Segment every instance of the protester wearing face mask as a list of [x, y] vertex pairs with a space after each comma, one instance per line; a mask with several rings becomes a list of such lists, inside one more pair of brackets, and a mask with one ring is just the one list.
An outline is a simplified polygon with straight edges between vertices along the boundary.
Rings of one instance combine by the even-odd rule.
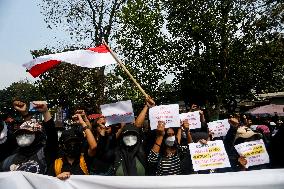
[[1, 120], [0, 121], [0, 162], [1, 162], [10, 155], [12, 154], [15, 149], [16, 149], [17, 145], [14, 135], [13, 135], [12, 131], [9, 130], [5, 122]]
[[[247, 161], [244, 157], [240, 156], [239, 155], [234, 147], [236, 145], [246, 142], [263, 139], [263, 138], [262, 134], [254, 132], [253, 130], [246, 126], [240, 126], [238, 118], [234, 117], [229, 119], [230, 127], [224, 140], [224, 145], [229, 158], [232, 170], [232, 171], [253, 170], [268, 168], [271, 166], [267, 164], [251, 166], [247, 169], [246, 167]], [[269, 149], [264, 139], [264, 145], [265, 143], [268, 153]]]
[[[73, 125], [71, 129], [63, 131], [59, 140], [60, 142], [60, 148], [62, 151], [60, 158], [56, 159], [52, 165], [49, 168], [48, 174], [52, 176], [56, 176], [58, 178], [62, 180], [68, 179], [72, 175], [89, 175], [89, 167], [91, 159], [96, 153], [97, 144], [95, 139], [88, 124], [83, 119], [81, 114], [76, 114], [75, 116], [78, 124]], [[88, 148], [84, 152], [83, 143], [86, 138], [88, 144]], [[83, 138], [85, 134], [85, 139]]]
[[[23, 171], [35, 173], [45, 174], [50, 162], [54, 160], [56, 155], [57, 147], [57, 135], [54, 122], [49, 112], [46, 104], [35, 104], [36, 109], [43, 114], [44, 120], [42, 124], [33, 119], [25, 122], [14, 132], [17, 141], [18, 149], [15, 154], [8, 157], [4, 160], [0, 166], [1, 171]], [[26, 104], [17, 100], [14, 104], [15, 109], [19, 111], [24, 116], [22, 117], [27, 117]]]
[[[155, 143], [152, 149], [149, 154], [148, 158], [148, 162], [153, 165], [154, 164], [156, 164], [156, 175], [160, 176], [169, 175], [178, 175], [182, 174], [182, 163], [181, 163], [186, 154], [181, 150], [179, 142], [180, 140], [180, 131], [178, 132], [178, 136], [177, 138], [174, 131], [171, 127], [165, 130], [165, 122], [161, 121], [158, 122], [157, 131], [157, 135]], [[184, 130], [186, 130], [187, 134], [188, 143], [192, 142], [191, 135], [189, 130], [189, 126], [188, 122], [186, 122], [181, 125], [184, 126]]]
[[115, 153], [115, 159], [112, 172], [113, 172], [113, 175], [120, 176], [144, 176], [145, 174], [146, 168], [145, 155], [142, 144], [141, 136], [139, 128], [136, 127], [132, 124], [126, 124], [122, 130], [118, 146]]

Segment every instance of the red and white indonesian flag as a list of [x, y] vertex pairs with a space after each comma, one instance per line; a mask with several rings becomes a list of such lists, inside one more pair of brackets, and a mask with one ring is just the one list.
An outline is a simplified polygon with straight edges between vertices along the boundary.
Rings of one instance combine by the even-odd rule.
[[59, 53], [41, 56], [23, 65], [34, 78], [54, 67], [62, 62], [64, 62], [76, 65], [82, 67], [92, 68], [105, 66], [108, 65], [115, 64], [116, 60], [114, 59], [106, 45], [102, 44], [102, 45], [92, 48], [90, 48], [86, 50], [80, 50], [70, 51]]

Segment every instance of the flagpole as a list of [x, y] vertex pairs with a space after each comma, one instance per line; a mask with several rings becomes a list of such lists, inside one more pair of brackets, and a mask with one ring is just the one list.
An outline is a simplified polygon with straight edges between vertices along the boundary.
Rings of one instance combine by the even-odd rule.
[[105, 46], [106, 44], [106, 46], [109, 50], [111, 54], [113, 57], [117, 62], [123, 69], [134, 83], [146, 98], [149, 97], [148, 95], [136, 80], [131, 74], [125, 66], [116, 55], [111, 49], [105, 41], [104, 38], [102, 41]]

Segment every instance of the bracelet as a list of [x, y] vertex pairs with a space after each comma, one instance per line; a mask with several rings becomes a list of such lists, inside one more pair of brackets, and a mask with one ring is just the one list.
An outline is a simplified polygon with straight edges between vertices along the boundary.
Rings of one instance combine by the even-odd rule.
[[156, 143], [154, 144], [160, 147], [162, 146]]
[[184, 132], [189, 133], [190, 133], [190, 128], [189, 130], [188, 128], [184, 130]]

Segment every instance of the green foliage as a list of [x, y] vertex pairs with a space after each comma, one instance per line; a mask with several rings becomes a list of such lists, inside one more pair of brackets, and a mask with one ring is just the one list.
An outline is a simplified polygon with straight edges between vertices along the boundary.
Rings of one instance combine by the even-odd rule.
[[[276, 1], [217, 0], [211, 1], [197, 0], [189, 1], [171, 0], [157, 1], [145, 0], [134, 2], [128, 2], [121, 16], [122, 28], [118, 38], [118, 43], [128, 63], [140, 76], [142, 83], [153, 84], [153, 90], [157, 89], [163, 68], [176, 76], [173, 84], [180, 98], [193, 100], [205, 99], [217, 103], [226, 103], [240, 95], [242, 99], [252, 97], [252, 89], [258, 92], [265, 91], [277, 91], [283, 89], [283, 78], [281, 74], [283, 67], [283, 59], [281, 55], [283, 48], [278, 38], [279, 32], [283, 31], [283, 3]], [[144, 72], [151, 73], [148, 77]], [[148, 44], [154, 45], [149, 49]]]
[[[70, 50], [87, 48], [91, 45], [94, 46], [101, 43], [103, 38], [107, 43], [112, 36], [112, 31], [116, 26], [117, 18], [117, 14], [125, 0], [109, 0], [103, 1], [81, 0], [68, 1], [64, 0], [42, 0], [41, 9], [49, 28], [59, 27], [65, 30], [76, 44], [75, 46], [68, 46], [64, 41], [60, 48], [45, 49], [32, 51], [33, 57], [37, 57], [42, 55]], [[105, 95], [107, 88], [106, 84], [105, 67], [94, 69], [83, 68], [67, 64], [60, 64], [59, 66], [41, 75], [37, 85], [44, 92], [44, 96], [51, 101], [52, 105], [60, 106], [64, 108], [73, 109], [77, 107], [83, 108], [92, 113], [99, 111], [99, 105], [108, 102], [112, 98]]]
[[[161, 7], [161, 1], [152, 1], [138, 0], [136, 1], [128, 1], [127, 5], [123, 7], [122, 12], [120, 15], [120, 28], [116, 34], [117, 51], [120, 52], [127, 67], [148, 94], [158, 100], [160, 96], [157, 94], [161, 92], [159, 90], [159, 84], [161, 80], [163, 80], [168, 72], [163, 67], [164, 63], [168, 57], [166, 53], [168, 49], [167, 36], [163, 33], [162, 29], [164, 22]], [[120, 70], [119, 73], [124, 80], [122, 81], [128, 85], [129, 80], [126, 74]]]
[[[209, 100], [210, 104], [219, 104], [229, 105], [237, 96], [242, 99], [253, 98], [252, 91], [261, 92], [274, 92], [283, 90], [284, 85], [283, 71], [284, 67], [283, 50], [283, 38], [284, 4], [280, 1], [251, 0], [214, 0], [210, 1], [200, 0], [148, 0], [126, 1], [120, 0], [99, 1], [79, 0], [73, 1], [43, 0], [42, 8], [47, 22], [53, 26], [62, 26], [78, 41], [90, 40], [94, 44], [98, 44], [102, 38], [112, 39], [112, 45], [129, 70], [145, 90], [159, 103], [175, 102], [179, 100], [202, 101]], [[118, 66], [104, 76], [104, 68], [98, 71], [63, 65], [59, 67], [41, 76], [38, 86], [45, 92], [46, 97], [63, 106], [82, 104], [92, 110], [98, 109], [99, 104], [122, 100], [131, 99], [137, 108], [145, 99], [125, 73]], [[169, 74], [175, 74], [175, 79], [169, 84], [163, 82]], [[37, 55], [42, 52], [33, 52]], [[43, 50], [47, 53], [47, 49]]]

